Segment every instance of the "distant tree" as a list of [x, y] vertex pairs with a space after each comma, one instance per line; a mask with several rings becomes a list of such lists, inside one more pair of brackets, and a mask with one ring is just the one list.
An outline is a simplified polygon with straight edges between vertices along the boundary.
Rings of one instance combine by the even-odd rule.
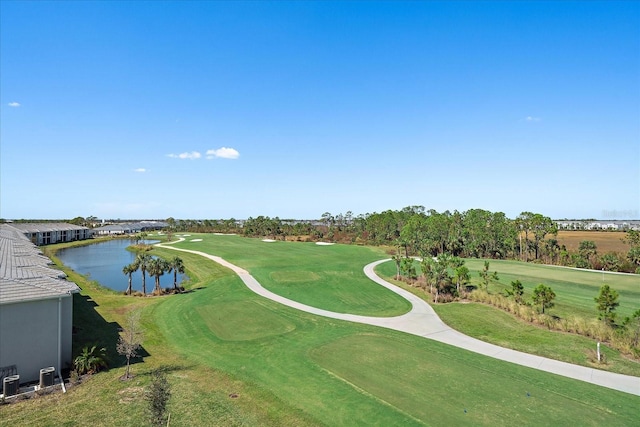
[[600, 261], [604, 270], [609, 271], [618, 271], [620, 267], [620, 260], [615, 253], [610, 252], [605, 254], [600, 257]]
[[540, 304], [543, 315], [545, 312], [545, 308], [550, 308], [554, 306], [553, 300], [555, 299], [556, 295], [551, 288], [543, 284], [538, 284], [536, 288], [533, 291], [533, 302], [536, 304]]
[[116, 348], [118, 353], [127, 359], [126, 370], [123, 379], [130, 379], [130, 363], [131, 359], [137, 357], [137, 353], [141, 346], [143, 339], [143, 331], [140, 322], [141, 315], [140, 311], [136, 310], [129, 313], [126, 320], [126, 325], [119, 337]]
[[178, 291], [177, 280], [177, 274], [184, 274], [185, 270], [185, 267], [182, 259], [176, 256], [175, 256], [168, 262], [169, 272], [173, 271], [174, 281], [173, 279], [174, 290]]
[[551, 220], [551, 218], [544, 216], [540, 214], [534, 214], [530, 221], [531, 228], [534, 234], [534, 242], [535, 258], [538, 259], [539, 255], [540, 244], [544, 238], [547, 234], [551, 234], [556, 235], [558, 230], [555, 222]]
[[609, 285], [605, 284], [600, 289], [599, 296], [593, 299], [597, 305], [597, 309], [599, 313], [598, 319], [602, 320], [609, 324], [613, 324], [616, 316], [615, 310], [619, 305], [618, 299], [619, 295], [617, 291], [611, 289]]
[[627, 259], [633, 264], [639, 267], [640, 267], [640, 246], [636, 247], [632, 247], [628, 252], [627, 255]]
[[625, 238], [622, 240], [631, 246], [632, 248], [635, 247], [640, 247], [640, 231], [636, 230], [629, 230], [626, 234]]
[[549, 258], [549, 262], [552, 264], [556, 263], [559, 254], [561, 249], [559, 245], [558, 240], [554, 238], [551, 238], [546, 241], [545, 246], [546, 251]]
[[597, 247], [594, 241], [585, 240], [580, 242], [578, 250], [580, 255], [592, 266], [592, 259], [597, 253]]
[[335, 220], [333, 216], [328, 212], [324, 212], [321, 217], [321, 221], [324, 223], [328, 230], [329, 229], [330, 229], [333, 224]]
[[[531, 212], [525, 211], [520, 214], [515, 220], [515, 224], [518, 231], [520, 243], [520, 258], [522, 259], [524, 254], [524, 262], [528, 261], [529, 239], [529, 233], [532, 229], [531, 219], [535, 215]], [[524, 244], [522, 241], [522, 233], [524, 233], [525, 240]]]
[[168, 382], [164, 368], [158, 368], [151, 372], [151, 382], [149, 388], [145, 393], [145, 397], [149, 405], [148, 409], [149, 413], [149, 420], [152, 426], [161, 427], [167, 425], [167, 417], [166, 412], [167, 408], [167, 404], [171, 396], [170, 384]]
[[170, 229], [175, 229], [176, 227], [176, 220], [172, 217], [170, 217], [165, 220], [165, 221]]
[[132, 274], [136, 271], [138, 270], [138, 266], [134, 263], [124, 266], [122, 270], [123, 274], [128, 275], [128, 286], [126, 292], [127, 295], [131, 295], [132, 289]]
[[84, 226], [86, 223], [85, 218], [79, 216], [75, 218], [68, 221], [71, 224], [79, 226]]

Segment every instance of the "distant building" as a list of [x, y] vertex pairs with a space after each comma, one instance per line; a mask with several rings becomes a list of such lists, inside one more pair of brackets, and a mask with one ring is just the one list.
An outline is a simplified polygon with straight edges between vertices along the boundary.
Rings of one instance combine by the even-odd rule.
[[[33, 240], [39, 241], [39, 233], [52, 233], [53, 231], [37, 231], [29, 230], [30, 238], [25, 235], [24, 228], [0, 223], [0, 385], [4, 377], [16, 374], [20, 376], [20, 383], [35, 381], [39, 379], [40, 370], [54, 367], [58, 376], [61, 370], [70, 367], [72, 360], [73, 293], [80, 292], [78, 286], [66, 280], [66, 275], [61, 271], [51, 267], [52, 263], [35, 245]], [[48, 242], [55, 237], [49, 234]]]
[[88, 239], [92, 237], [92, 230], [86, 227], [65, 223], [12, 223], [11, 225], [22, 232], [34, 244], [39, 246], [44, 245]]
[[604, 230], [617, 231], [640, 230], [640, 220], [556, 220], [555, 222], [560, 230]]
[[162, 229], [169, 226], [166, 222], [156, 221], [141, 221], [139, 222], [110, 224], [95, 228], [92, 230], [94, 234], [103, 236], [108, 235], [129, 235], [144, 232]]

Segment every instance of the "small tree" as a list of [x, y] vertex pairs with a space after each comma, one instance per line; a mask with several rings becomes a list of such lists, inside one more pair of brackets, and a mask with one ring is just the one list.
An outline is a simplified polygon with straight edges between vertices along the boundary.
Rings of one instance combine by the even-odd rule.
[[151, 384], [145, 394], [145, 397], [149, 404], [149, 419], [152, 425], [160, 427], [166, 425], [167, 421], [166, 412], [166, 407], [171, 395], [170, 386], [167, 380], [165, 371], [163, 368], [159, 368], [151, 372]]
[[638, 346], [640, 342], [640, 308], [633, 313], [631, 317], [626, 317], [623, 323], [625, 327], [629, 328], [631, 335], [632, 342], [632, 346], [637, 353], [638, 349], [639, 351]]
[[597, 307], [599, 314], [598, 319], [605, 321], [606, 323], [613, 324], [616, 316], [615, 310], [619, 304], [618, 299], [619, 293], [606, 284], [600, 288], [599, 296], [593, 299], [597, 303]]
[[553, 300], [555, 299], [556, 295], [551, 288], [543, 284], [538, 284], [536, 288], [533, 291], [533, 303], [541, 305], [541, 309], [543, 314], [545, 313], [545, 308], [550, 308], [554, 306]]
[[393, 260], [396, 266], [396, 275], [395, 280], [400, 280], [400, 268], [403, 256], [398, 252], [397, 254], [392, 256], [392, 260]]
[[118, 354], [126, 357], [127, 362], [126, 367], [126, 371], [123, 377], [125, 379], [130, 379], [130, 362], [132, 358], [137, 357], [137, 352], [141, 346], [143, 339], [143, 332], [140, 323], [141, 312], [136, 310], [129, 313], [126, 322], [126, 328], [124, 328], [120, 336], [116, 347]]
[[494, 271], [493, 273], [489, 272], [489, 268], [490, 264], [489, 261], [484, 261], [483, 271], [482, 269], [479, 274], [481, 281], [481, 286], [484, 286], [485, 291], [488, 291], [488, 286], [491, 281], [498, 281], [499, 279], [497, 272]]
[[404, 257], [403, 259], [402, 257], [400, 268], [402, 273], [407, 276], [409, 280], [413, 280], [417, 277], [416, 275], [416, 271], [413, 258], [408, 257]]
[[469, 269], [465, 265], [461, 265], [456, 267], [454, 271], [454, 275], [453, 277], [456, 283], [456, 289], [459, 295], [460, 293], [460, 287], [465, 285], [469, 283], [470, 279]]
[[515, 301], [519, 304], [522, 302], [524, 292], [524, 288], [522, 284], [519, 280], [516, 280], [511, 282], [511, 289], [505, 289], [507, 296], [513, 296]]

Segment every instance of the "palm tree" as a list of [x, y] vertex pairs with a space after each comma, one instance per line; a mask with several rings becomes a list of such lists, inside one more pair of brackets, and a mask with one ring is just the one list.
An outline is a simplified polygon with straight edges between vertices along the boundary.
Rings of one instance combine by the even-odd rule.
[[160, 278], [163, 274], [169, 270], [169, 265], [167, 261], [163, 259], [159, 258], [152, 258], [148, 265], [148, 271], [150, 275], [155, 278], [155, 288], [154, 293], [161, 294], [160, 282]]
[[153, 259], [147, 252], [143, 252], [138, 254], [135, 260], [135, 263], [142, 273], [142, 289], [143, 295], [146, 295], [146, 271], [148, 270], [150, 261]]
[[185, 270], [185, 268], [182, 259], [176, 256], [170, 260], [168, 265], [169, 267], [168, 273], [169, 272], [173, 271], [174, 279], [173, 283], [174, 287], [174, 290], [177, 291], [178, 290], [177, 283], [177, 273], [184, 274]]
[[74, 364], [76, 371], [80, 374], [97, 372], [102, 368], [106, 368], [107, 366], [106, 348], [103, 347], [98, 349], [97, 345], [93, 345], [92, 347], [86, 346], [83, 348], [81, 354], [74, 359]]
[[126, 295], [131, 295], [132, 289], [132, 274], [136, 271], [138, 270], [138, 266], [134, 261], [134, 263], [124, 266], [122, 270], [123, 274], [128, 275], [128, 287], [126, 291]]

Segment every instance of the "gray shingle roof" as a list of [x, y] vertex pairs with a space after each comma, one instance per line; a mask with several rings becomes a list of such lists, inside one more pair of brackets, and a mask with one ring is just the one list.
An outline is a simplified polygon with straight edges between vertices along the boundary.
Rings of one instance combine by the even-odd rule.
[[79, 226], [67, 223], [12, 223], [11, 226], [25, 233], [51, 232], [56, 231], [61, 231], [84, 230], [88, 229], [87, 227]]
[[0, 224], [0, 304], [11, 303], [32, 300], [47, 299], [66, 295], [80, 290], [77, 285], [65, 279], [66, 275], [61, 271], [50, 267], [52, 264], [51, 260], [44, 256], [38, 247], [33, 244], [26, 237], [20, 229], [7, 224]]

